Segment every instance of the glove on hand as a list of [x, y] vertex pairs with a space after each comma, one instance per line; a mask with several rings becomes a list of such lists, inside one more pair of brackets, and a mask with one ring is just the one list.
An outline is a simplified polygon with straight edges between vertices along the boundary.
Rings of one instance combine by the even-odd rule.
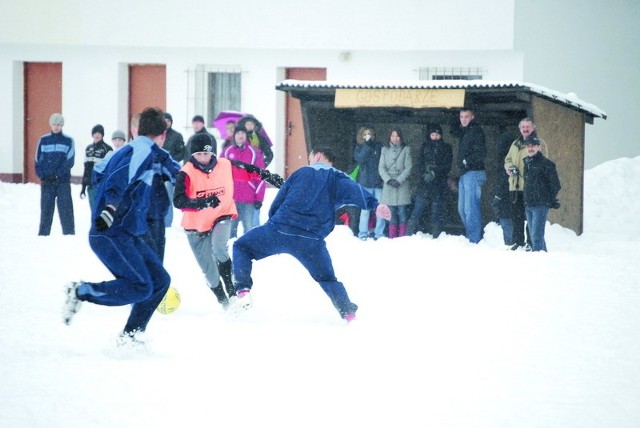
[[272, 173], [267, 170], [263, 170], [260, 174], [262, 180], [265, 181], [270, 184], [277, 188], [281, 188], [284, 183], [284, 179], [280, 176], [278, 174]]
[[80, 193], [80, 198], [83, 199], [86, 197], [86, 186], [83, 185]]
[[255, 201], [253, 205], [254, 205], [255, 210], [259, 210], [262, 207], [263, 203], [259, 201]]
[[218, 197], [214, 194], [207, 197], [202, 200], [202, 205], [201, 209], [205, 209], [209, 207], [211, 207], [216, 208], [220, 203], [220, 201]]
[[401, 184], [398, 180], [394, 179], [391, 179], [387, 181], [387, 184], [395, 188], [399, 188], [401, 185]]
[[561, 205], [558, 199], [555, 199], [551, 204], [550, 208], [551, 207], [553, 209], [559, 209]]
[[112, 226], [114, 218], [115, 210], [108, 205], [95, 220], [95, 226], [98, 231], [103, 232], [110, 228]]

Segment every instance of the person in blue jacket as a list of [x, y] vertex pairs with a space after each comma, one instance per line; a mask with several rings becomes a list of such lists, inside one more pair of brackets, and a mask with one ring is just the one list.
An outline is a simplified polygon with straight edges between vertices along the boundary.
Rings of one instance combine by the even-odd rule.
[[252, 303], [250, 293], [253, 283], [251, 275], [253, 260], [260, 260], [269, 256], [282, 253], [290, 254], [299, 261], [319, 284], [330, 299], [342, 318], [349, 322], [355, 319], [357, 305], [351, 302], [343, 284], [337, 280], [329, 253], [324, 240], [335, 227], [335, 208], [349, 204], [356, 205], [362, 209], [375, 210], [376, 214], [388, 220], [391, 215], [388, 205], [380, 204], [370, 193], [344, 173], [333, 168], [334, 155], [328, 148], [314, 148], [309, 155], [309, 165], [299, 169], [286, 180], [273, 201], [269, 213], [269, 220], [263, 225], [251, 230], [236, 240], [233, 246], [233, 261], [235, 286], [238, 298], [235, 302], [235, 310], [248, 309]]
[[92, 226], [89, 233], [89, 242], [93, 251], [114, 276], [113, 280], [98, 282], [73, 281], [66, 286], [67, 297], [63, 310], [63, 321], [68, 324], [79, 309], [82, 301], [108, 306], [119, 306], [132, 304], [130, 315], [120, 337], [122, 343], [139, 342], [138, 332], [144, 332], [156, 308], [169, 287], [170, 277], [154, 249], [146, 242], [145, 236], [148, 232], [147, 215], [153, 196], [153, 180], [156, 175], [154, 163], [159, 163], [171, 170], [175, 164], [169, 153], [161, 148], [165, 137], [166, 125], [163, 112], [156, 108], [147, 108], [141, 114], [139, 128], [140, 136], [118, 150], [110, 159], [103, 172], [103, 178], [99, 184], [95, 208], [92, 214]]
[[73, 139], [62, 132], [64, 124], [64, 117], [59, 113], [55, 113], [50, 116], [49, 122], [52, 132], [41, 136], [36, 148], [35, 165], [36, 174], [41, 181], [41, 210], [39, 230], [38, 236], [46, 236], [50, 234], [56, 202], [64, 235], [75, 235], [74, 216], [70, 182], [71, 172], [75, 159], [75, 145]]

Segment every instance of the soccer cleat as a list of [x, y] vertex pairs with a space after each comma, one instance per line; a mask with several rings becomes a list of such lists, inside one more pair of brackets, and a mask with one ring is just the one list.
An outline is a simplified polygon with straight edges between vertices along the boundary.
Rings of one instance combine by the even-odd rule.
[[129, 332], [122, 332], [116, 340], [116, 347], [119, 348], [132, 350], [139, 349], [146, 349], [147, 345], [144, 339], [144, 333], [139, 331], [133, 331]]
[[231, 302], [230, 303], [228, 311], [232, 314], [236, 314], [240, 312], [248, 310], [252, 305], [252, 297], [249, 289], [241, 289], [243, 290], [238, 290], [236, 295], [236, 299]]
[[343, 319], [347, 321], [347, 323], [349, 323], [355, 320], [356, 316], [356, 314], [354, 313], [348, 313], [343, 316]]
[[71, 282], [65, 285], [66, 299], [62, 311], [63, 322], [68, 326], [74, 316], [79, 310], [81, 306], [81, 302], [78, 297], [76, 292], [78, 287], [83, 283], [81, 282]]

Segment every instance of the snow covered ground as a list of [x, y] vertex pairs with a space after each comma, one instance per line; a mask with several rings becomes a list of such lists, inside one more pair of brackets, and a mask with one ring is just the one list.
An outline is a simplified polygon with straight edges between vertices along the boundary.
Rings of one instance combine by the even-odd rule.
[[485, 229], [485, 240], [475, 246], [458, 236], [417, 236], [361, 242], [341, 225], [327, 238], [337, 273], [360, 308], [356, 322], [346, 326], [320, 289], [297, 262], [284, 254], [255, 264], [254, 308], [238, 320], [227, 319], [207, 287], [179, 226], [180, 212], [168, 234], [166, 265], [183, 300], [173, 315], [155, 314], [148, 328], [149, 350], [133, 352], [115, 348], [115, 340], [128, 314], [128, 307], [110, 308], [86, 304], [68, 327], [60, 319], [64, 283], [72, 279], [101, 280], [111, 277], [88, 247], [89, 203], [78, 198], [80, 186], [73, 186], [77, 236], [62, 236], [56, 212], [51, 237], [37, 237], [40, 186], [0, 183], [0, 300], [3, 316], [0, 325], [0, 420], [3, 427], [247, 427], [268, 426], [291, 427], [599, 427], [634, 428], [640, 426], [640, 185], [640, 157], [610, 161], [585, 172], [585, 233], [580, 236], [555, 224], [547, 228], [548, 253], [509, 252], [502, 247], [500, 229], [492, 223]]

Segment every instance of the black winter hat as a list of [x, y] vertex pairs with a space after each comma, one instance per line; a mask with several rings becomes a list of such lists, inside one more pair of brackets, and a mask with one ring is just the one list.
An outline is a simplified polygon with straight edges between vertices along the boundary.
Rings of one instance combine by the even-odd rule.
[[246, 135], [247, 133], [247, 129], [243, 126], [236, 126], [235, 130], [234, 131], [234, 135], [240, 131], [245, 133]]
[[167, 119], [173, 123], [173, 119], [171, 114], [167, 112], [164, 113], [164, 118]]
[[434, 124], [436, 125], [430, 125], [428, 128], [428, 135], [430, 136], [431, 133], [438, 133], [441, 135], [443, 134], [442, 129], [440, 126], [441, 125]]
[[103, 137], [105, 132], [103, 126], [99, 124], [97, 124], [92, 128], [91, 135], [93, 136], [96, 132], [101, 134]]
[[541, 144], [539, 138], [534, 135], [531, 135], [525, 139], [524, 144], [527, 145], [539, 145]]
[[196, 135], [195, 133], [191, 142], [191, 154], [202, 152], [213, 153], [214, 149], [213, 148], [213, 143], [212, 139], [209, 135], [202, 133], [197, 133]]
[[205, 123], [204, 117], [201, 115], [195, 115], [192, 120], [192, 122], [200, 122]]

